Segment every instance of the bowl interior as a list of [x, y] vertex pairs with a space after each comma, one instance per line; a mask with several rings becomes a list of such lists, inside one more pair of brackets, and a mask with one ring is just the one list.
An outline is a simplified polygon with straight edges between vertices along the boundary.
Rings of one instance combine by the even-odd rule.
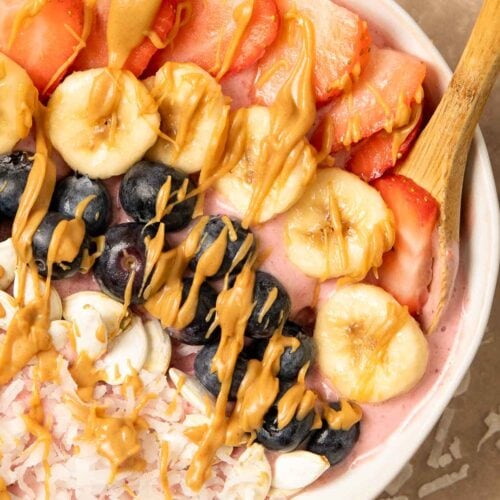
[[[373, 498], [388, 484], [415, 452], [430, 431], [451, 398], [470, 365], [480, 343], [491, 308], [498, 270], [499, 254], [499, 235], [498, 202], [486, 146], [479, 130], [471, 150], [463, 197], [459, 273], [450, 305], [440, 328], [429, 339], [434, 363], [439, 366], [439, 373], [428, 380], [418, 399], [412, 398], [411, 402], [416, 404], [403, 413], [404, 417], [399, 421], [383, 444], [369, 453], [356, 458], [351, 464], [297, 497], [301, 499], [346, 498], [352, 500]], [[433, 44], [412, 18], [392, 0], [335, 0], [340, 4], [359, 13], [368, 22], [376, 44], [390, 46], [414, 55], [427, 62], [426, 98], [431, 108], [436, 106], [451, 77], [451, 71]], [[402, 398], [388, 403], [394, 407], [407, 404]], [[446, 332], [448, 340], [443, 340]]]

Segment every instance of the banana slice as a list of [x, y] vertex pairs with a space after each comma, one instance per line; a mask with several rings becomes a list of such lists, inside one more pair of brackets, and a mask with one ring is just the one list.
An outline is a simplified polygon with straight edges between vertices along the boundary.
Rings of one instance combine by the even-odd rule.
[[119, 331], [120, 325], [120, 321], [123, 311], [123, 304], [111, 298], [107, 295], [101, 292], [91, 291], [81, 291], [65, 297], [63, 304], [63, 318], [69, 321], [74, 321], [79, 315], [81, 310], [89, 306], [96, 310], [99, 314], [106, 328], [108, 335], [112, 336]]
[[[24, 293], [24, 303], [28, 303], [42, 296], [45, 291], [45, 283], [44, 278], [38, 277], [35, 282], [33, 275], [28, 271], [26, 274]], [[50, 312], [49, 319], [52, 321], [62, 319], [62, 302], [59, 294], [55, 288], [51, 286], [50, 295]], [[19, 276], [16, 270], [13, 286], [13, 292], [15, 297], [18, 297], [19, 291]]]
[[382, 263], [382, 255], [393, 246], [395, 237], [394, 218], [378, 192], [355, 175], [337, 168], [319, 170], [315, 181], [310, 185], [300, 200], [287, 214], [285, 225], [285, 239], [287, 255], [292, 262], [308, 276], [321, 279], [345, 277], [347, 281], [361, 281], [371, 269], [379, 267]]
[[112, 385], [120, 385], [130, 376], [142, 369], [146, 361], [148, 350], [148, 341], [146, 332], [140, 317], [133, 316], [129, 327], [110, 341], [108, 348], [108, 352], [96, 363], [96, 368], [104, 370], [104, 381]]
[[227, 477], [221, 497], [236, 500], [265, 500], [271, 487], [271, 481], [272, 473], [271, 466], [266, 456], [264, 448], [261, 444], [254, 443], [243, 452], [236, 463], [231, 469]]
[[131, 72], [107, 69], [93, 69], [71, 74], [57, 87], [48, 104], [48, 114], [47, 127], [50, 140], [71, 168], [92, 178], [104, 179], [125, 173], [132, 165], [143, 157], [145, 152], [156, 142], [160, 119], [156, 104], [146, 88]]
[[11, 321], [18, 309], [15, 299], [12, 296], [5, 292], [0, 290], [0, 329], [6, 331]]
[[157, 103], [161, 117], [161, 131], [172, 140], [160, 137], [156, 143], [147, 153], [148, 158], [174, 166], [189, 174], [200, 171], [204, 166], [216, 164], [222, 155], [227, 134], [228, 118], [230, 108], [220, 86], [212, 76], [194, 64], [186, 64], [167, 62], [156, 74], [145, 82]]
[[144, 365], [144, 369], [156, 374], [166, 374], [168, 368], [170, 364], [172, 349], [170, 337], [165, 331], [158, 320], [154, 319], [145, 322], [144, 325], [148, 340], [148, 353], [146, 361]]
[[[241, 158], [233, 169], [216, 183], [216, 190], [242, 215], [246, 214], [250, 206], [256, 183], [261, 181], [256, 178], [256, 171], [255, 167], [261, 157], [263, 148], [266, 147], [266, 140], [271, 132], [271, 113], [269, 108], [257, 106], [238, 111], [245, 114], [243, 132], [237, 132], [244, 142]], [[256, 223], [262, 223], [287, 210], [301, 197], [315, 173], [317, 164], [315, 152], [307, 140], [303, 138], [295, 147], [289, 155], [289, 164], [285, 166], [271, 188], [268, 195], [259, 208], [257, 215], [251, 222]], [[234, 154], [233, 150], [228, 154]]]
[[51, 322], [48, 332], [50, 334], [53, 346], [60, 353], [65, 347], [67, 343], [69, 338], [73, 331], [73, 325], [71, 322], [63, 320], [56, 320]]
[[75, 338], [76, 350], [78, 354], [86, 353], [90, 359], [95, 360], [106, 352], [108, 341], [108, 334], [106, 326], [101, 316], [97, 310], [90, 305], [84, 305], [73, 318], [73, 329], [75, 333]]
[[0, 52], [0, 154], [4, 154], [10, 152], [18, 142], [27, 136], [32, 126], [32, 119], [38, 97], [38, 93], [26, 71], [16, 63], [8, 57]]
[[181, 395], [188, 403], [199, 411], [208, 416], [212, 415], [215, 409], [215, 399], [212, 394], [208, 392], [204, 386], [194, 377], [187, 374], [176, 368], [170, 368], [168, 374], [173, 383]]
[[317, 347], [319, 368], [343, 397], [365, 403], [378, 403], [407, 392], [418, 383], [426, 369], [428, 358], [428, 347], [426, 339], [415, 319], [410, 316], [406, 307], [401, 306], [392, 296], [379, 287], [363, 284], [355, 284], [338, 289], [319, 309], [314, 333], [314, 337]]
[[12, 283], [15, 277], [15, 272], [17, 259], [15, 250], [12, 242], [12, 238], [8, 238], [0, 243], [0, 289], [3, 290], [7, 289]]

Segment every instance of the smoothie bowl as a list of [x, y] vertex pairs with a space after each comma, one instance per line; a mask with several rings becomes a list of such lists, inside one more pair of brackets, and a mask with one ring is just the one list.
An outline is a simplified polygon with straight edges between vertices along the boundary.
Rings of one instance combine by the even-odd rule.
[[491, 303], [498, 262], [498, 212], [487, 152], [478, 135], [466, 188], [461, 246], [450, 250], [450, 265], [460, 264], [452, 300], [441, 323], [428, 332], [433, 316], [433, 240], [440, 207], [427, 192], [393, 170], [409, 149], [448, 81], [450, 71], [417, 25], [392, 2], [348, 1], [343, 7], [326, 0], [155, 1], [135, 2], [60, 0], [33, 2], [2, 0], [0, 4], [0, 115], [8, 118], [0, 131], [0, 204], [6, 241], [1, 243], [0, 424], [0, 495], [15, 498], [285, 498], [294, 496], [368, 498], [377, 494], [413, 453], [451, 397], [478, 347]]

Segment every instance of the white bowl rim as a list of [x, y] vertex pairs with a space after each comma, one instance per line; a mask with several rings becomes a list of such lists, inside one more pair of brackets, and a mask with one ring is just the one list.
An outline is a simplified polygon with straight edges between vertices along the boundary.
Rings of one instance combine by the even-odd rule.
[[[312, 500], [336, 498], [354, 500], [366, 500], [375, 497], [383, 491], [415, 453], [431, 431], [451, 399], [471, 364], [480, 345], [488, 322], [496, 287], [500, 255], [500, 229], [499, 206], [495, 183], [487, 148], [481, 132], [478, 127], [471, 149], [469, 169], [472, 174], [470, 184], [472, 188], [477, 185], [481, 185], [481, 197], [476, 197], [471, 204], [474, 208], [482, 204], [489, 217], [487, 227], [483, 229], [488, 242], [474, 260], [483, 259], [483, 269], [488, 270], [481, 284], [481, 296], [480, 305], [473, 310], [473, 332], [467, 336], [471, 341], [459, 359], [454, 359], [454, 377], [440, 388], [439, 396], [433, 400], [433, 405], [418, 414], [417, 421], [401, 430], [401, 436], [368, 460], [366, 464], [349, 471], [332, 481], [310, 491], [299, 494], [296, 498]], [[403, 19], [435, 64], [441, 74], [450, 80], [452, 73], [451, 69], [425, 32], [420, 28], [415, 20], [394, 0], [377, 0], [377, 9], [393, 13]], [[359, 0], [339, 0], [344, 5], [363, 3]], [[404, 441], [406, 446], [401, 447], [396, 446]], [[358, 11], [362, 15], [364, 10], [360, 7]]]

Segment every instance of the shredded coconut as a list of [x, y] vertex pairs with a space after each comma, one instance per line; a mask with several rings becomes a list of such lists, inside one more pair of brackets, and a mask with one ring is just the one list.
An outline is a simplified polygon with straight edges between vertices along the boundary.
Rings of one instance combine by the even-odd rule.
[[469, 464], [463, 464], [459, 471], [444, 475], [428, 483], [423, 484], [419, 489], [418, 494], [419, 498], [423, 498], [434, 493], [438, 491], [446, 488], [454, 484], [459, 481], [464, 479], [468, 476]]
[[446, 408], [438, 424], [433, 445], [426, 465], [436, 469], [440, 467], [439, 460], [443, 452], [445, 446], [445, 442], [449, 432], [451, 424], [456, 412], [454, 409]]
[[[477, 447], [477, 451], [479, 451], [483, 444], [495, 434], [500, 432], [500, 414], [493, 411], [491, 411], [488, 415], [484, 420], [485, 424], [487, 425], [488, 429], [484, 436], [481, 439]], [[500, 407], [499, 410], [500, 412]]]
[[452, 455], [454, 459], [460, 459], [462, 458], [461, 447], [461, 442], [460, 438], [456, 437], [454, 437], [454, 439], [452, 443], [449, 447], [450, 452]]
[[392, 496], [396, 495], [401, 489], [404, 484], [410, 479], [413, 474], [414, 469], [412, 465], [409, 463], [404, 466], [404, 467], [395, 479], [385, 488], [385, 492]]
[[468, 370], [465, 375], [454, 394], [454, 398], [458, 397], [466, 393], [469, 388], [471, 380], [471, 374], [470, 370]]

